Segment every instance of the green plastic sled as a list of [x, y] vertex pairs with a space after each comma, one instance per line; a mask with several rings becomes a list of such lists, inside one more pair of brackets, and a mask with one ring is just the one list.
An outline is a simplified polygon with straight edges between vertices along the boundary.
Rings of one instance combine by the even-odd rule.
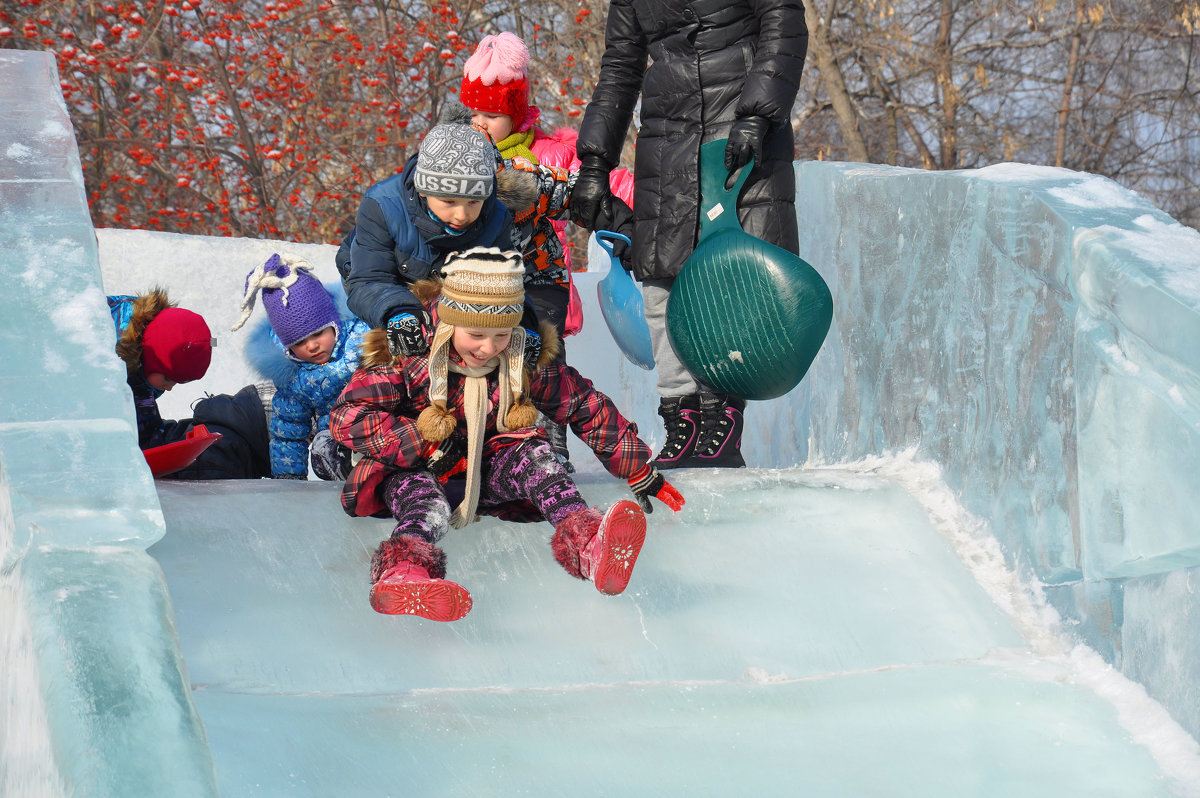
[[798, 256], [744, 232], [737, 219], [737, 198], [754, 164], [745, 165], [730, 189], [725, 185], [728, 174], [724, 167], [725, 139], [705, 143], [701, 149], [701, 225], [698, 246], [685, 263], [671, 290], [667, 311], [667, 332], [680, 361], [702, 382], [723, 393], [749, 400], [768, 400], [787, 393], [802, 380], [823, 343], [832, 321], [832, 298], [827, 285], [813, 267]]

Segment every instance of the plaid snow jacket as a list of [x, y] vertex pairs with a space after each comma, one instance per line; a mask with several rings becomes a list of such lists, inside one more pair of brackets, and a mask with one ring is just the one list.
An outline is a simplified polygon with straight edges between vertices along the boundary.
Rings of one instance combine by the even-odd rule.
[[[342, 503], [347, 514], [354, 516], [387, 515], [387, 509], [378, 494], [385, 477], [400, 469], [422, 469], [437, 445], [423, 439], [417, 429], [416, 418], [429, 404], [428, 356], [392, 361], [386, 347], [386, 333], [374, 329], [367, 334], [361, 364], [329, 414], [332, 437], [363, 456], [343, 486]], [[650, 448], [638, 438], [636, 425], [623, 417], [609, 398], [594, 388], [591, 382], [570, 366], [550, 364], [559, 344], [553, 325], [541, 324], [543, 344], [538, 371], [529, 373], [529, 396], [533, 404], [554, 422], [570, 425], [610, 473], [625, 480], [650, 460]], [[533, 434], [544, 435], [541, 429], [502, 434], [497, 431], [495, 409], [499, 399], [499, 387], [494, 374], [489, 379], [489, 409], [484, 446], [484, 457]], [[454, 408], [460, 431], [466, 435], [466, 425], [462, 414], [464, 377], [451, 372], [446, 406]]]

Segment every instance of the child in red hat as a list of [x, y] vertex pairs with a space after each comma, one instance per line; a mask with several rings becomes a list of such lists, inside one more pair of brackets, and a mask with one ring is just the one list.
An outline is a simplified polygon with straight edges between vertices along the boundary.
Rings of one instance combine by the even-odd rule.
[[200, 315], [174, 305], [164, 290], [156, 288], [141, 296], [125, 295], [106, 297], [118, 336], [116, 351], [127, 367], [127, 381], [133, 393], [140, 449], [148, 449], [181, 439], [189, 422], [163, 421], [157, 406], [157, 398], [177, 385], [198, 380], [207, 372], [212, 356], [212, 337], [209, 327]]
[[[550, 543], [556, 560], [570, 575], [591, 581], [600, 592], [612, 595], [624, 591], [645, 538], [645, 512], [651, 512], [651, 496], [678, 512], [685, 500], [649, 462], [650, 450], [610, 400], [570, 366], [549, 363], [558, 340], [551, 324], [541, 324], [543, 344], [537, 364], [526, 364], [525, 330], [521, 326], [524, 298], [524, 271], [520, 253], [478, 247], [448, 258], [441, 281], [431, 280], [413, 285], [428, 301], [438, 320], [426, 356], [392, 357], [381, 329], [367, 333], [361, 366], [329, 414], [333, 437], [363, 455], [346, 481], [341, 500], [347, 513], [355, 516], [392, 515], [398, 522], [391, 536], [379, 545], [371, 561], [371, 604], [379, 613], [415, 615], [437, 621], [457, 621], [472, 608], [466, 588], [446, 578], [446, 554], [436, 544], [450, 528], [464, 528], [480, 513], [515, 521], [548, 521], [554, 530]], [[590, 508], [536, 424], [539, 410], [559, 424], [570, 423], [611, 474], [627, 481], [637, 501], [619, 501], [606, 511]]]
[[217, 394], [195, 402], [191, 419], [163, 420], [156, 399], [176, 386], [203, 378], [211, 363], [214, 340], [206, 321], [196, 312], [177, 307], [160, 287], [143, 294], [107, 296], [107, 300], [117, 333], [116, 352], [127, 368], [127, 382], [133, 394], [139, 447], [144, 450], [182, 441], [195, 424], [222, 435], [189, 466], [168, 476], [172, 479], [203, 479], [258, 478], [270, 475], [265, 408], [254, 385], [247, 385], [235, 395]]
[[[465, 64], [460, 96], [462, 103], [472, 111], [472, 122], [486, 130], [506, 162], [519, 165], [519, 159], [538, 165], [569, 171], [576, 171], [580, 165], [575, 150], [576, 131], [562, 127], [550, 134], [537, 125], [541, 112], [531, 101], [528, 76], [529, 52], [523, 40], [515, 34], [506, 31], [499, 34], [485, 36]], [[553, 219], [544, 229], [553, 231], [553, 235], [533, 233], [532, 246], [525, 247], [527, 266], [531, 261], [537, 269], [529, 269], [535, 276], [527, 282], [527, 291], [540, 316], [553, 322], [561, 338], [577, 333], [582, 327], [581, 303], [571, 277], [573, 269], [566, 229], [569, 219]], [[632, 176], [626, 169], [613, 172], [611, 183], [614, 195], [631, 207], [633, 191]], [[569, 469], [565, 428], [548, 423], [547, 428], [556, 452]], [[566, 363], [565, 346], [561, 346], [558, 363]]]

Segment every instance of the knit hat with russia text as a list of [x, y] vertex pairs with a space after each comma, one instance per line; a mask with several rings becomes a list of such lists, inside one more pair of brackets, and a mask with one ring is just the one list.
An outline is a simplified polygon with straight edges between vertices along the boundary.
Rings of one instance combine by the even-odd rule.
[[204, 319], [193, 311], [175, 307], [167, 307], [157, 313], [144, 330], [142, 344], [142, 358], [144, 375], [159, 373], [174, 383], [191, 382], [204, 376], [211, 362], [212, 350], [212, 339], [211, 332]]
[[414, 174], [414, 186], [420, 194], [442, 198], [486, 200], [493, 193], [497, 158], [495, 148], [486, 133], [473, 125], [455, 122], [437, 124], [427, 134], [420, 147]]

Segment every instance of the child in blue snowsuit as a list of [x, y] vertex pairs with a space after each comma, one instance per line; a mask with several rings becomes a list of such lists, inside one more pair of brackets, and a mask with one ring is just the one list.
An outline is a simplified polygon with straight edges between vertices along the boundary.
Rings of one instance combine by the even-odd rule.
[[299, 259], [276, 254], [247, 275], [240, 319], [232, 328], [238, 330], [250, 316], [259, 291], [270, 323], [258, 326], [245, 350], [250, 364], [275, 384], [269, 424], [271, 476], [275, 478], [307, 479], [310, 457], [314, 474], [325, 480], [344, 480], [350, 469], [350, 451], [333, 440], [329, 433], [329, 411], [358, 366], [363, 336], [369, 328], [365, 322], [352, 316], [342, 318], [329, 291], [311, 273], [311, 266]]

